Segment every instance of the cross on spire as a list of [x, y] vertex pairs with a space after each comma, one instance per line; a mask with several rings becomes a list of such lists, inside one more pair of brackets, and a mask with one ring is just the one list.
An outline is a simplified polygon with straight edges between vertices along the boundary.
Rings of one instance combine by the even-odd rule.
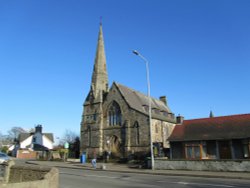
[[100, 25], [102, 25], [102, 16], [100, 16]]

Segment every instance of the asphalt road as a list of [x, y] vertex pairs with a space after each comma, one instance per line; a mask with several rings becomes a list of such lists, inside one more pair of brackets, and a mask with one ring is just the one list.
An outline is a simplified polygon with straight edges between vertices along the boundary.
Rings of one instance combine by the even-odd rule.
[[176, 188], [250, 188], [250, 180], [229, 179], [207, 178], [184, 177], [178, 176], [168, 176], [154, 175], [142, 174], [126, 173], [122, 173], [103, 171], [86, 170], [76, 169], [71, 169], [59, 168], [60, 175], [59, 178], [60, 188], [108, 188], [159, 188], [163, 187]]

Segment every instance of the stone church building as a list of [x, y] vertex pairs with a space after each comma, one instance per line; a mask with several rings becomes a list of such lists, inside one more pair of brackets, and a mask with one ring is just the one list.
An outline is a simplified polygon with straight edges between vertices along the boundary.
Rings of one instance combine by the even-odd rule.
[[[102, 156], [109, 154], [113, 157], [127, 157], [131, 154], [144, 156], [150, 153], [150, 133], [148, 113], [148, 97], [145, 95], [128, 87], [115, 82], [114, 82], [109, 89], [108, 75], [106, 65], [106, 61], [102, 28], [102, 24], [100, 24], [97, 47], [90, 90], [83, 105], [83, 111], [81, 125], [81, 152], [86, 152], [87, 157], [93, 157], [93, 155]], [[173, 130], [176, 123], [175, 115], [173, 114], [167, 104], [166, 96], [163, 96], [158, 99], [151, 98], [152, 114], [152, 139], [154, 148], [153, 151], [155, 156], [169, 156], [169, 143], [167, 140]]]

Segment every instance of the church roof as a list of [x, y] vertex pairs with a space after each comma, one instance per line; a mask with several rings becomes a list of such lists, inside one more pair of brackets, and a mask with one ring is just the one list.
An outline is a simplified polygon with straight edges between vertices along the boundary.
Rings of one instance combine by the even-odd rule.
[[216, 140], [231, 139], [235, 139], [250, 138], [250, 114], [242, 114], [238, 115], [225, 116], [208, 118], [188, 120], [184, 120], [182, 125], [176, 125], [171, 135], [168, 140], [171, 141], [185, 141], [208, 140]]
[[[139, 92], [125, 86], [117, 83], [115, 81], [114, 85], [115, 84], [126, 101], [131, 108], [136, 110], [144, 114], [148, 114], [148, 97], [145, 95]], [[164, 120], [168, 121], [175, 122], [175, 118], [169, 107], [165, 104], [161, 100], [157, 99], [151, 97], [151, 101], [152, 101], [151, 105], [152, 111], [152, 118]]]

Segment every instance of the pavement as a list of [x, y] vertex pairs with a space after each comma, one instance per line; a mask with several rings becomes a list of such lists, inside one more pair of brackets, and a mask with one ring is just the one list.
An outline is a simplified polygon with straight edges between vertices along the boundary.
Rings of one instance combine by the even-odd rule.
[[25, 163], [52, 167], [62, 168], [81, 169], [87, 170], [108, 171], [112, 172], [127, 173], [145, 174], [156, 175], [177, 176], [203, 177], [208, 178], [218, 178], [239, 179], [243, 179], [250, 180], [250, 173], [248, 172], [220, 172], [202, 171], [198, 171], [176, 170], [155, 170], [138, 168], [138, 166], [128, 165], [128, 164], [106, 163], [97, 163], [97, 167], [96, 169], [92, 167], [91, 163], [85, 163], [83, 164], [78, 161], [80, 160], [69, 160], [65, 162], [47, 161], [28, 161]]

